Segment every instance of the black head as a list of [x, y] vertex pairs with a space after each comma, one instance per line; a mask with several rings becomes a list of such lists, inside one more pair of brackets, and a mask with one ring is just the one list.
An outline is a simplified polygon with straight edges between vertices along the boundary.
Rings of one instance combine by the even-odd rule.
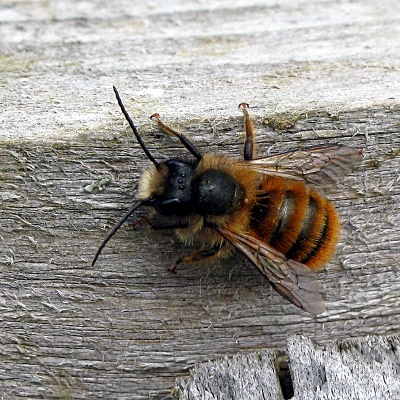
[[244, 188], [230, 175], [223, 171], [215, 169], [211, 169], [204, 172], [193, 181], [193, 198], [195, 211], [201, 215], [222, 215], [227, 214], [234, 210], [243, 203], [244, 197]]
[[195, 166], [189, 162], [171, 159], [164, 163], [168, 169], [168, 175], [166, 179], [164, 192], [160, 195], [155, 195], [152, 205], [157, 212], [163, 215], [186, 215], [190, 213], [193, 207], [191, 199], [192, 199], [192, 182], [195, 170]]

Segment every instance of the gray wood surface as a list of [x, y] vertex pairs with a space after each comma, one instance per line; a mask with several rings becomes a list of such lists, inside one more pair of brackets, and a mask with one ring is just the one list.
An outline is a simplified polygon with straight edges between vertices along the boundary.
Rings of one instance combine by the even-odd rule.
[[[288, 339], [287, 356], [291, 373], [291, 388], [293, 392], [292, 400], [330, 400], [334, 399], [349, 400], [357, 399], [368, 400], [382, 399], [393, 400], [400, 398], [400, 377], [399, 336], [369, 336], [365, 338], [337, 341], [326, 346], [320, 346], [308, 338], [301, 336], [293, 336]], [[284, 399], [282, 393], [288, 390], [281, 390], [280, 373], [276, 353], [263, 351], [247, 354], [240, 354], [230, 359], [218, 360], [196, 366], [191, 373], [190, 378], [178, 379], [176, 385], [175, 398], [179, 400], [220, 399], [228, 400], [261, 399]]]
[[[1, 90], [0, 159], [1, 198], [0, 217], [1, 252], [0, 257], [0, 386], [4, 399], [39, 398], [157, 399], [168, 398], [176, 377], [188, 375], [189, 368], [198, 363], [256, 349], [283, 349], [288, 335], [301, 333], [323, 345], [340, 338], [399, 333], [400, 275], [399, 271], [400, 195], [399, 185], [400, 109], [399, 2], [393, 1], [253, 1], [245, 5], [229, 0], [214, 2], [190, 1], [49, 1], [3, 1], [0, 6], [0, 86]], [[239, 256], [204, 266], [183, 266], [175, 276], [166, 269], [178, 257], [191, 251], [166, 232], [152, 232], [144, 225], [126, 225], [106, 248], [94, 269], [89, 264], [103, 237], [135, 200], [138, 176], [149, 163], [133, 139], [113, 96], [112, 84], [118, 87], [127, 107], [156, 158], [185, 154], [180, 144], [159, 132], [147, 118], [156, 111], [187, 134], [201, 149], [242, 156], [242, 120], [237, 104], [248, 101], [256, 124], [259, 155], [318, 143], [339, 142], [364, 149], [364, 164], [340, 185], [326, 192], [336, 205], [343, 219], [343, 237], [336, 257], [319, 275], [327, 306], [327, 312], [315, 317], [298, 310], [275, 293], [256, 271]]]
[[359, 399], [372, 400], [376, 399], [393, 400], [400, 398], [400, 375], [399, 336], [387, 337], [370, 336], [365, 338], [342, 341], [338, 341], [323, 347], [317, 345], [309, 339], [302, 337], [291, 337], [288, 342], [288, 351], [295, 395], [293, 400], [313, 399], [317, 400], [330, 399], [354, 400]]
[[183, 400], [207, 399], [242, 400], [250, 399], [259, 400], [274, 400], [283, 399], [278, 376], [275, 366], [276, 356], [273, 351], [260, 351], [260, 352], [249, 354], [239, 354], [230, 359], [219, 360], [199, 365], [193, 370], [190, 379], [178, 379], [174, 393], [176, 399]]

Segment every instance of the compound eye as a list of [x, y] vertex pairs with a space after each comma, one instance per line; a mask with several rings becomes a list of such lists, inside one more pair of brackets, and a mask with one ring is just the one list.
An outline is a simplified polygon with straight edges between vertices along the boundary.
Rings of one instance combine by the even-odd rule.
[[193, 186], [196, 212], [201, 215], [221, 215], [226, 214], [232, 211], [242, 204], [244, 197], [244, 192], [242, 186], [230, 175], [225, 172], [218, 170], [208, 170], [195, 179]]

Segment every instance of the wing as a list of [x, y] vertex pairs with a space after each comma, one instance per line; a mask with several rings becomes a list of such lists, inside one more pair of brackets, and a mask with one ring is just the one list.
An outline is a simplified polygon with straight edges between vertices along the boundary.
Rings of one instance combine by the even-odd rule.
[[310, 183], [325, 186], [340, 182], [355, 167], [360, 164], [362, 156], [362, 150], [338, 144], [326, 144], [299, 149], [262, 158], [240, 162], [240, 166], [253, 169], [261, 173], [298, 179], [303, 179]]
[[319, 289], [319, 285], [316, 274], [305, 265], [293, 260], [289, 260], [281, 253], [275, 250], [261, 241], [249, 235], [239, 235], [220, 227], [219, 233], [251, 261], [258, 269], [270, 282], [273, 288], [284, 297], [298, 307], [312, 314], [319, 314], [325, 312], [325, 304]]

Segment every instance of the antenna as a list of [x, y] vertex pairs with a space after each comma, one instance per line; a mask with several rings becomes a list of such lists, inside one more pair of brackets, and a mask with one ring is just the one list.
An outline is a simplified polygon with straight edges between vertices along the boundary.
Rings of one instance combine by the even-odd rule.
[[152, 197], [145, 199], [138, 202], [134, 204], [131, 208], [120, 220], [113, 228], [108, 234], [101, 244], [96, 253], [91, 265], [94, 266], [101, 252], [107, 243], [124, 223], [138, 208], [144, 205], [151, 205]]
[[125, 108], [123, 104], [119, 94], [118, 91], [114, 85], [113, 89], [115, 93], [117, 100], [122, 112], [123, 113], [138, 141], [143, 150], [152, 163], [156, 166], [157, 169], [159, 169], [160, 165], [154, 158], [151, 154], [144, 142], [137, 129]]

